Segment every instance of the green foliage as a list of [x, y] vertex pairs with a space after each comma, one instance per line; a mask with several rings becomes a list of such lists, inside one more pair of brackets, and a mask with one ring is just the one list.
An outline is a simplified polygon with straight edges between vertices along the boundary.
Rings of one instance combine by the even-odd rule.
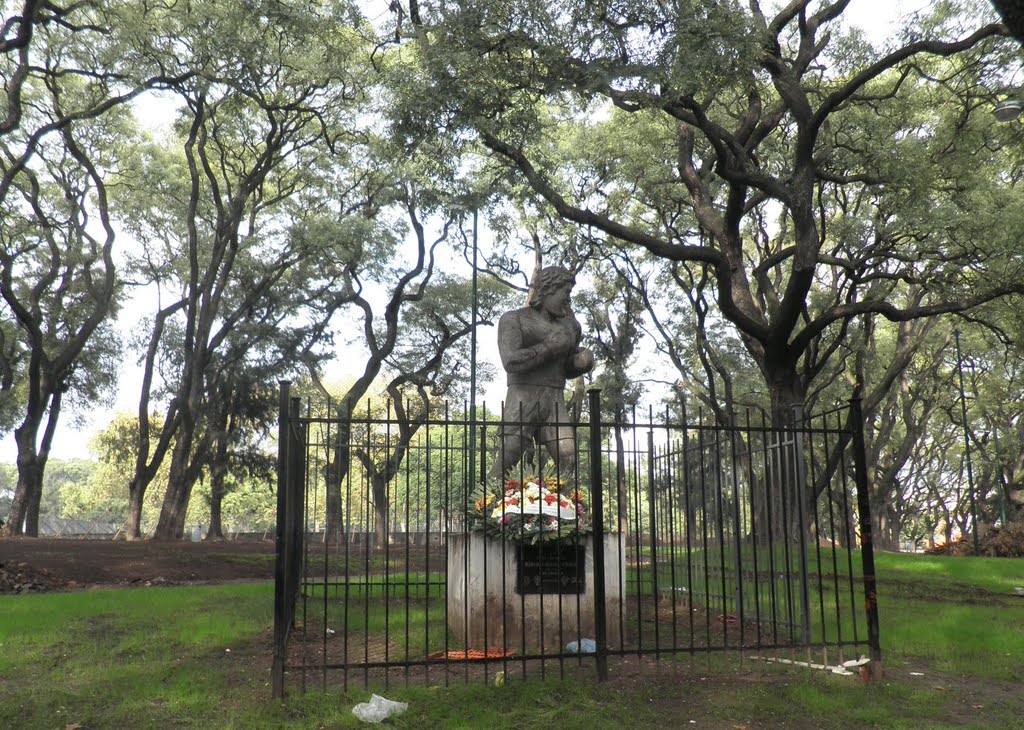
[[85, 486], [89, 480], [95, 466], [94, 462], [83, 460], [64, 461], [58, 460], [49, 460], [43, 482], [43, 488], [40, 506], [40, 513], [60, 517], [67, 517], [72, 516], [64, 513], [65, 495], [78, 490]]
[[[273, 419], [260, 385], [330, 358], [339, 320], [363, 324], [351, 347], [372, 354], [351, 395], [358, 401], [388, 378], [406, 399], [423, 386], [433, 401], [465, 397], [468, 354], [469, 285], [448, 264], [469, 251], [468, 210], [482, 215], [496, 239], [480, 284], [481, 319], [493, 322], [511, 283], [524, 284], [523, 253], [563, 260], [593, 282], [593, 296], [584, 296], [593, 346], [607, 365], [595, 375], [623, 409], [639, 399], [651, 349], [672, 368], [673, 393], [688, 392], [726, 424], [733, 408], [829, 407], [859, 389], [872, 425], [873, 488], [893, 537], [916, 540], [966, 519], [965, 461], [972, 449], [983, 522], [1015, 520], [1024, 501], [1018, 392], [1021, 328], [1012, 303], [971, 310], [994, 334], [964, 332], [971, 370], [968, 447], [949, 438], [957, 423], [940, 327], [885, 325], [881, 318], [924, 320], [1020, 287], [1022, 126], [995, 124], [987, 112], [1019, 61], [1017, 48], [986, 25], [979, 40], [952, 45], [993, 17], [986, 3], [940, 3], [922, 11], [895, 44], [921, 42], [909, 56], [888, 56], [838, 16], [812, 4], [793, 15], [783, 7], [735, 2], [479, 2], [410, 8], [368, 19], [346, 0], [290, 5], [265, 1], [115, 2], [47, 6], [35, 20], [30, 67], [11, 45], [0, 59], [5, 84], [0, 226], [13, 300], [51, 270], [51, 243], [64, 252], [60, 292], [37, 302], [40, 342], [27, 344], [8, 303], [0, 312], [0, 432], [14, 428], [29, 402], [28, 351], [55, 352], [81, 324], [99, 281], [95, 234], [102, 179], [120, 238], [115, 301], [127, 282], [159, 286], [159, 306], [174, 308], [157, 343], [152, 402], [166, 408], [168, 430], [187, 426], [173, 474], [158, 472], [157, 484], [197, 485], [189, 520], [202, 520], [213, 474], [230, 462], [239, 510], [256, 521], [264, 509], [262, 442]], [[110, 395], [120, 364], [113, 303], [79, 353], [47, 376], [81, 418]], [[129, 442], [93, 487], [61, 490], [70, 513], [114, 515], [123, 510], [116, 485], [130, 477], [138, 445]], [[124, 97], [157, 84], [173, 122], [166, 137], [139, 131]], [[408, 241], [423, 222], [440, 232], [424, 239], [424, 266], [386, 317], [377, 305], [415, 265]], [[144, 349], [156, 323], [152, 312], [137, 312], [136, 348]], [[94, 182], [71, 152], [74, 141], [100, 173]], [[418, 370], [440, 342], [450, 349], [431, 371]], [[228, 457], [215, 456], [217, 439], [230, 441]]]
[[[133, 475], [134, 465], [134, 450], [138, 436], [136, 418], [123, 414], [115, 417], [93, 440], [90, 447], [97, 458], [96, 462], [51, 462], [44, 485], [43, 501], [44, 511], [61, 517], [123, 524], [127, 518], [128, 502], [127, 485]], [[242, 471], [236, 476], [229, 476], [229, 490], [223, 501], [222, 520], [227, 529], [264, 531], [273, 525], [276, 518], [275, 494], [264, 479], [246, 477]], [[189, 525], [209, 523], [210, 482], [204, 477], [196, 491], [196, 498], [191, 501], [186, 520]], [[154, 491], [146, 495], [142, 513], [143, 533], [152, 530], [161, 507], [161, 493]], [[159, 421], [151, 422], [151, 438], [155, 439], [159, 431]], [[167, 469], [165, 464], [156, 479], [166, 479]]]
[[17, 470], [15, 466], [7, 464], [0, 464], [0, 515], [6, 516], [9, 512], [11, 502], [17, 482]]

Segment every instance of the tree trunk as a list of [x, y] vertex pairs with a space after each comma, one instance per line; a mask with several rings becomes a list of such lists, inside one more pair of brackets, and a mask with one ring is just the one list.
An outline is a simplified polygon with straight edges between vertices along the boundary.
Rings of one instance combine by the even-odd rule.
[[332, 459], [326, 468], [325, 495], [325, 540], [330, 544], [340, 543], [342, 530], [341, 509], [342, 502], [341, 498], [342, 484], [348, 472], [349, 466], [349, 452], [347, 445], [348, 423], [339, 423], [339, 430], [336, 436], [338, 440]]
[[1005, 492], [1007, 518], [1008, 522], [1014, 522], [1024, 520], [1024, 489], [1012, 487], [1006, 487]]
[[210, 522], [207, 533], [205, 537], [206, 540], [223, 540], [222, 517], [223, 481], [218, 485], [218, 481], [215, 477], [211, 482]]
[[8, 516], [3, 526], [3, 536], [8, 537], [20, 536], [24, 534], [25, 519], [27, 512], [27, 504], [29, 500], [32, 487], [30, 483], [25, 479], [23, 470], [19, 459], [18, 469], [19, 476], [14, 495]]
[[15, 536], [38, 537], [38, 521], [44, 469], [38, 457], [33, 454], [23, 459], [19, 453], [18, 462], [18, 481], [8, 520], [4, 525], [4, 536]]
[[[38, 537], [38, 522], [44, 472], [54, 431], [59, 418], [62, 396], [60, 392], [38, 399], [35, 409], [30, 409], [21, 425], [14, 431], [18, 454], [17, 458], [18, 480], [8, 519], [2, 529], [2, 536], [23, 536]], [[44, 416], [48, 411], [47, 422], [40, 447], [36, 446], [38, 432]]]
[[614, 430], [616, 454], [616, 495], [618, 510], [618, 530], [621, 535], [626, 535], [629, 531], [628, 502], [629, 498], [627, 486], [625, 462], [625, 446], [621, 427], [617, 425]]
[[42, 484], [42, 470], [36, 469], [33, 478], [35, 485], [32, 492], [32, 497], [27, 503], [24, 535], [27, 537], [38, 537], [38, 530]]
[[129, 482], [128, 488], [129, 494], [128, 513], [125, 530], [125, 534], [126, 540], [131, 541], [142, 539], [141, 528], [141, 521], [145, 490], [145, 486], [140, 483], [137, 477]]
[[847, 550], [856, 546], [856, 527], [854, 517], [854, 512], [846, 502], [838, 500], [835, 502], [839, 517], [837, 523], [841, 522], [841, 528], [838, 534], [838, 540], [840, 548]]
[[897, 536], [898, 530], [895, 526], [887, 508], [884, 504], [879, 505], [876, 501], [876, 514], [871, 515], [871, 520], [873, 524], [873, 534], [874, 544], [877, 549], [891, 551], [898, 551], [898, 538]]
[[210, 509], [210, 523], [205, 540], [224, 539], [222, 527], [222, 502], [226, 492], [226, 478], [228, 471], [228, 456], [229, 434], [227, 426], [227, 419], [222, 418], [218, 424], [215, 453], [211, 467], [210, 482], [211, 486]]
[[214, 467], [211, 479], [210, 513], [208, 529], [205, 540], [224, 540], [222, 525], [222, 502], [226, 492], [224, 484], [225, 468], [218, 464]]
[[376, 549], [382, 550], [386, 544], [390, 534], [388, 521], [389, 515], [387, 493], [387, 477], [374, 474], [371, 478], [371, 485], [375, 515], [375, 523], [374, 528], [376, 544]]
[[787, 538], [793, 540], [800, 536], [800, 499], [804, 500], [805, 513], [809, 518], [803, 527], [806, 535], [810, 539], [810, 516], [813, 512], [813, 503], [811, 499], [813, 484], [799, 484], [801, 473], [807, 471], [799, 466], [806, 463], [806, 455], [797, 451], [796, 433], [791, 430], [796, 424], [797, 414], [802, 412], [806, 396], [806, 386], [794, 360], [786, 356], [782, 361], [768, 362], [763, 365], [770, 396], [771, 418], [775, 439], [774, 447], [769, 450], [770, 465], [769, 470], [775, 479], [769, 479], [767, 496], [773, 503], [772, 532], [775, 539]]
[[159, 540], [169, 540], [183, 538], [185, 520], [192, 487], [195, 480], [189, 477], [187, 466], [191, 440], [183, 435], [176, 443], [173, 451], [168, 482], [158, 522], [152, 538]]
[[806, 386], [801, 375], [796, 371], [795, 366], [786, 365], [774, 370], [768, 371], [767, 383], [769, 390], [771, 409], [772, 426], [777, 429], [791, 427], [794, 423], [794, 413], [796, 408], [802, 409], [805, 404], [806, 394]]

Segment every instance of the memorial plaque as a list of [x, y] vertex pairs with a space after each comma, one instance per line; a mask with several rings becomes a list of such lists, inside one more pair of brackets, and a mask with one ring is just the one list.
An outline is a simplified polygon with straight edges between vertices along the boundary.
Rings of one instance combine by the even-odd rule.
[[585, 545], [552, 541], [535, 544], [519, 544], [516, 555], [517, 559], [516, 593], [521, 594], [581, 594], [585, 592]]

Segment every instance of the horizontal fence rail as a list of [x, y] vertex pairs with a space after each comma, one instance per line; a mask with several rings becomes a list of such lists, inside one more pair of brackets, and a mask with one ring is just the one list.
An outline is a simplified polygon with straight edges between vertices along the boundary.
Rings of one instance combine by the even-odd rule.
[[556, 464], [539, 443], [504, 480], [489, 472], [521, 425], [447, 411], [409, 428], [386, 403], [346, 419], [307, 404], [302, 412], [285, 383], [282, 387], [273, 676], [275, 694], [282, 695], [286, 675], [300, 687], [401, 682], [501, 681], [591, 667], [603, 680], [624, 656], [667, 658], [724, 652], [747, 655], [789, 651], [831, 666], [867, 653], [876, 672], [880, 661], [867, 495], [863, 485], [863, 445], [858, 404], [779, 429], [745, 416], [724, 427], [647, 411], [601, 420], [598, 394], [592, 391], [588, 418], [558, 425], [558, 437], [572, 444], [573, 461]]

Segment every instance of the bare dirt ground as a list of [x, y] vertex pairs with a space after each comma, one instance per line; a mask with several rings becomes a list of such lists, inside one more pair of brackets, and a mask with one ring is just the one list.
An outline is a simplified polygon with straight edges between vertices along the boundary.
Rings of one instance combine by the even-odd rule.
[[274, 546], [272, 542], [198, 542], [176, 541], [172, 542], [79, 540], [68, 539], [0, 538], [0, 594], [56, 590], [71, 590], [103, 585], [142, 586], [271, 579], [273, 575]]

